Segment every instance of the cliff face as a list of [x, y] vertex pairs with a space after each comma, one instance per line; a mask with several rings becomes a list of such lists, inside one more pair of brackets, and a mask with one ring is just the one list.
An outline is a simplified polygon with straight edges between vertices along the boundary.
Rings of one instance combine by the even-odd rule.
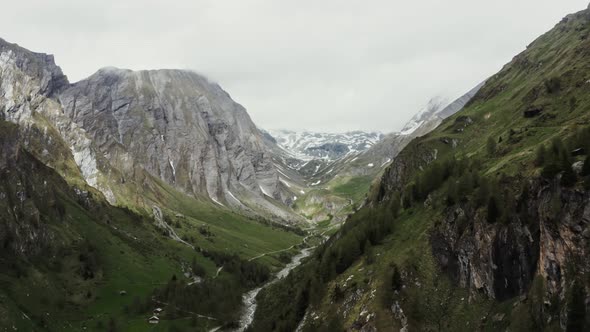
[[[552, 183], [541, 180], [537, 180], [530, 184], [530, 196], [521, 198], [519, 202], [526, 208], [527, 222], [518, 216], [518, 221], [507, 224], [489, 224], [486, 220], [485, 211], [476, 211], [463, 205], [447, 209], [439, 227], [435, 228], [431, 236], [432, 252], [438, 263], [448, 275], [463, 287], [482, 292], [493, 298], [503, 300], [526, 293], [536, 273], [544, 278], [549, 293], [563, 298], [567, 283], [572, 283], [574, 275], [584, 274], [590, 271], [590, 262], [585, 258], [589, 254], [587, 242], [590, 237], [590, 196], [588, 192], [560, 187], [557, 183]], [[469, 226], [464, 227], [466, 219]]]
[[64, 107], [64, 113], [88, 133], [95, 146], [110, 166], [120, 171], [124, 178], [133, 179], [136, 167], [140, 167], [185, 193], [210, 197], [215, 203], [247, 209], [253, 205], [268, 209], [276, 214], [281, 212], [267, 202], [264, 195], [281, 200], [281, 189], [277, 173], [265, 148], [262, 136], [242, 106], [236, 103], [216, 84], [193, 72], [174, 70], [141, 71], [137, 72], [106, 67], [87, 79], [74, 84], [59, 95], [59, 100]]
[[283, 204], [293, 197], [279, 180], [277, 171], [271, 160], [267, 143], [242, 106], [236, 103], [216, 84], [192, 72], [178, 70], [134, 71], [107, 68], [78, 83], [70, 85], [51, 55], [31, 52], [16, 45], [0, 40], [0, 117], [20, 125], [21, 139], [36, 158], [55, 169], [70, 182], [78, 184], [85, 182], [101, 191], [110, 203], [116, 204], [138, 202], [150, 211], [150, 203], [129, 195], [141, 196], [146, 187], [153, 192], [156, 186], [151, 178], [159, 179], [180, 191], [198, 198], [208, 198], [218, 204], [253, 215], [259, 215], [290, 221], [299, 219]]
[[[52, 169], [47, 167], [24, 149], [24, 145], [19, 128], [15, 125], [0, 120], [0, 241], [7, 256], [33, 256], [43, 253], [49, 254], [48, 248], [59, 246], [54, 242], [61, 237], [55, 229], [56, 221], [64, 219], [65, 209], [58, 196], [64, 194], [64, 189], [68, 186]], [[67, 191], [72, 199], [76, 199], [72, 191]]]

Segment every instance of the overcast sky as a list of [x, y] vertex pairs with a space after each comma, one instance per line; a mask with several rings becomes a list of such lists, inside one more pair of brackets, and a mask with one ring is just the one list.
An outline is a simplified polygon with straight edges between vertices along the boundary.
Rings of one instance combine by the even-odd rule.
[[179, 68], [195, 70], [218, 82], [238, 102], [245, 106], [256, 124], [263, 128], [305, 129], [322, 131], [375, 130], [386, 132], [398, 130], [434, 96], [456, 98], [498, 70], [538, 36], [551, 28], [567, 14], [587, 8], [588, 0], [416, 0], [410, 1], [378, 0], [189, 0], [185, 1], [111, 0], [91, 1], [69, 0], [3, 0], [0, 37], [35, 51], [54, 54], [57, 62], [73, 83], [106, 66], [135, 69]]

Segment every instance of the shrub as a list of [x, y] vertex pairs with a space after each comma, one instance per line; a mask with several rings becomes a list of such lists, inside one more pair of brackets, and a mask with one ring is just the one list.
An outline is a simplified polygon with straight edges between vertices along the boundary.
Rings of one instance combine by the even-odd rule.
[[495, 155], [497, 146], [495, 140], [491, 137], [489, 137], [487, 141], [486, 149], [489, 156]]
[[543, 166], [545, 162], [545, 157], [547, 153], [545, 146], [542, 144], [537, 148], [536, 152], [535, 163], [536, 166]]
[[584, 162], [583, 168], [582, 169], [582, 173], [580, 173], [584, 176], [586, 176], [590, 175], [590, 153], [586, 158]]
[[545, 87], [547, 92], [550, 94], [558, 93], [561, 89], [561, 79], [558, 77], [552, 77], [544, 82]]
[[501, 215], [500, 206], [499, 208], [498, 199], [493, 195], [488, 199], [488, 203], [487, 210], [488, 212], [487, 217], [487, 221], [490, 223], [495, 223], [497, 220]]
[[585, 331], [585, 320], [586, 308], [585, 304], [586, 294], [584, 286], [580, 284], [580, 282], [576, 280], [572, 287], [570, 300], [568, 301], [567, 322], [566, 331], [569, 332]]

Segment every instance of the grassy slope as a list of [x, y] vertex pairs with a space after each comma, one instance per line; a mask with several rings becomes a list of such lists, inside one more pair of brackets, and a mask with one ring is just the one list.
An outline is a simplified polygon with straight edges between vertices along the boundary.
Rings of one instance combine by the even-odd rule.
[[[169, 322], [164, 321], [156, 327], [148, 326], [145, 314], [137, 315], [125, 313], [124, 307], [131, 305], [135, 298], [145, 301], [154, 289], [167, 283], [173, 275], [184, 280], [182, 266], [194, 260], [204, 267], [209, 278], [215, 276], [218, 268], [214, 263], [189, 247], [165, 236], [155, 227], [151, 216], [138, 215], [130, 211], [109, 206], [96, 195], [89, 206], [81, 205], [66, 182], [54, 171], [44, 166], [23, 150], [20, 154], [19, 166], [2, 175], [0, 190], [5, 193], [17, 192], [14, 177], [18, 177], [32, 189], [24, 204], [25, 215], [37, 206], [43, 226], [51, 230], [55, 237], [41, 255], [23, 258], [0, 254], [0, 331], [13, 325], [21, 330], [42, 329], [53, 331], [79, 331], [84, 325], [93, 331], [100, 324], [106, 326], [111, 317], [117, 321], [120, 329], [125, 331], [166, 330]], [[301, 242], [301, 236], [245, 218], [225, 209], [192, 199], [169, 188], [161, 187], [170, 203], [163, 211], [167, 219], [180, 224], [177, 233], [182, 236], [193, 237], [195, 245], [205, 250], [238, 254], [245, 260], [268, 252], [281, 250]], [[80, 276], [80, 254], [85, 253], [88, 245], [92, 246], [97, 267], [94, 277], [86, 280]], [[262, 257], [256, 261], [277, 270], [282, 264], [276, 254]], [[60, 201], [66, 212], [63, 218], [57, 217], [43, 201]], [[203, 329], [222, 324], [204, 319], [197, 319], [197, 326]], [[15, 126], [2, 122], [0, 126], [4, 135], [16, 134]], [[197, 229], [204, 224], [214, 235], [205, 239]], [[2, 199], [0, 203], [3, 211], [8, 211], [11, 200]], [[232, 274], [222, 271], [218, 278], [234, 278]], [[173, 323], [180, 326], [187, 325], [189, 320], [185, 319]], [[121, 290], [126, 290], [127, 296], [118, 295]], [[176, 218], [176, 213], [182, 213], [186, 217]], [[9, 138], [2, 136], [2, 141], [7, 142]], [[50, 188], [47, 192], [38, 188]]]
[[[490, 177], [500, 173], [529, 177], [538, 175], [539, 171], [532, 163], [538, 144], [547, 144], [555, 137], [566, 138], [590, 123], [590, 25], [588, 21], [589, 13], [585, 11], [569, 17], [530, 45], [527, 50], [518, 56], [500, 72], [489, 80], [483, 89], [465, 109], [445, 121], [433, 132], [412, 142], [399, 156], [397, 160], [409, 160], [425, 152], [437, 151], [439, 159], [452, 156], [459, 158], [476, 157], [483, 161], [483, 174]], [[485, 330], [507, 329], [507, 321], [494, 321], [490, 316], [498, 313], [511, 314], [513, 300], [500, 304], [475, 295], [471, 299], [465, 290], [452, 287], [448, 279], [439, 272], [432, 256], [428, 236], [441, 212], [439, 207], [429, 208], [418, 206], [404, 212], [394, 223], [393, 232], [371, 251], [378, 257], [372, 263], [366, 254], [343, 273], [326, 285], [328, 290], [318, 305], [312, 307], [307, 316], [307, 329], [314, 330], [334, 319], [342, 322], [345, 327], [351, 327], [362, 313], [376, 313], [375, 326], [381, 331], [387, 331], [399, 324], [399, 319], [394, 318], [388, 306], [385, 310], [379, 298], [386, 288], [387, 272], [392, 270], [392, 263], [404, 270], [405, 287], [402, 298], [397, 298], [405, 309], [411, 327], [437, 329], [437, 322], [441, 322], [442, 328], [454, 331], [471, 331], [477, 326]], [[544, 83], [557, 77], [561, 86], [558, 91], [549, 92]], [[498, 142], [496, 154], [490, 156], [485, 148], [489, 137]], [[543, 109], [541, 115], [531, 118], [524, 118], [523, 111], [539, 107]], [[334, 290], [336, 285], [345, 290], [345, 297], [335, 300]], [[466, 115], [474, 122], [465, 127], [457, 119]], [[447, 297], [442, 307], [431, 301]], [[451, 141], [456, 140], [457, 148], [452, 147]], [[420, 171], [416, 169], [406, 176]], [[480, 320], [487, 315], [487, 321]]]

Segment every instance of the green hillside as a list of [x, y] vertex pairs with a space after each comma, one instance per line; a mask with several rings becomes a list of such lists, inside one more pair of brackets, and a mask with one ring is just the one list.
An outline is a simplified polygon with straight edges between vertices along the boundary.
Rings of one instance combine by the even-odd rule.
[[[87, 187], [72, 187], [53, 170], [37, 160], [21, 143], [17, 126], [0, 121], [0, 213], [2, 249], [0, 257], [0, 330], [49, 331], [112, 330], [113, 325], [120, 331], [168, 330], [171, 326], [202, 330], [235, 321], [240, 310], [242, 293], [270, 278], [270, 273], [284, 265], [285, 258], [296, 251], [262, 255], [289, 248], [302, 242], [301, 232], [246, 218], [188, 197], [167, 188], [169, 205], [162, 209], [164, 219], [187, 244], [172, 240], [170, 230], [157, 226], [152, 215], [138, 214], [130, 210], [109, 205], [101, 195]], [[162, 321], [156, 328], [148, 324], [147, 319], [155, 307], [165, 308]], [[188, 287], [196, 275], [203, 281]], [[204, 295], [187, 298], [190, 293]], [[208, 319], [198, 315], [213, 317]]]
[[406, 327], [410, 330], [461, 331], [485, 330], [496, 331], [560, 330], [560, 324], [574, 332], [588, 327], [583, 301], [589, 282], [584, 273], [588, 271], [589, 233], [585, 211], [588, 203], [590, 178], [588, 155], [590, 146], [590, 9], [567, 17], [553, 29], [535, 41], [488, 81], [466, 108], [446, 120], [433, 132], [410, 143], [385, 172], [379, 184], [371, 189], [369, 205], [351, 217], [337, 234], [321, 247], [311, 259], [285, 281], [274, 285], [261, 293], [253, 331], [291, 331], [303, 320], [302, 331], [376, 330], [384, 331]]

